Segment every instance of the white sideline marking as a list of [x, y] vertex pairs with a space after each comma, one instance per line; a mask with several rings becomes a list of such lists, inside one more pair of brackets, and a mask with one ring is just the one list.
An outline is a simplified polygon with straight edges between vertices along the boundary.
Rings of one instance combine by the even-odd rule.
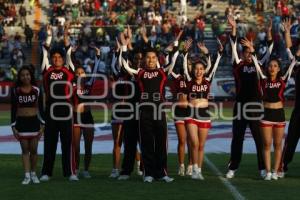
[[224, 185], [230, 192], [233, 196], [235, 200], [246, 200], [246, 199], [237, 189], [234, 185], [232, 185], [228, 179], [224, 178], [224, 174], [222, 174], [218, 168], [209, 160], [207, 156], [205, 156], [204, 160], [209, 167], [218, 177]]

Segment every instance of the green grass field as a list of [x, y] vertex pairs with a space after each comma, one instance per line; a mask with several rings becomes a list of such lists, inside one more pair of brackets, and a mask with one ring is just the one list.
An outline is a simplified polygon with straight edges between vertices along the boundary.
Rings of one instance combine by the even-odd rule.
[[[10, 123], [10, 112], [8, 111], [0, 111], [0, 125], [9, 125]], [[103, 122], [104, 118], [104, 112], [100, 110], [93, 112], [94, 119], [96, 123], [100, 123]], [[228, 118], [230, 118], [232, 115], [232, 108], [224, 108], [223, 113], [224, 116]], [[285, 112], [286, 120], [288, 121], [290, 118], [292, 110], [292, 107], [287, 107], [285, 108]], [[110, 122], [111, 116], [111, 111], [108, 111], [108, 116], [105, 118], [109, 121], [106, 122]], [[168, 116], [169, 121], [173, 120], [172, 119], [171, 114], [169, 111]], [[215, 119], [217, 120], [215, 121], [225, 121], [225, 120], [219, 117]], [[229, 121], [231, 121], [230, 119]]]
[[[108, 178], [111, 169], [112, 155], [100, 155], [94, 155], [91, 168], [92, 179], [82, 179], [78, 182], [69, 182], [67, 179], [62, 177], [60, 157], [57, 157], [54, 175], [50, 182], [37, 185], [22, 186], [21, 183], [23, 176], [20, 155], [0, 155], [0, 189], [1, 199], [9, 200], [56, 199], [78, 200], [85, 199], [105, 199], [103, 200], [126, 199], [163, 200], [170, 199], [174, 200], [203, 199], [233, 199], [231, 192], [226, 188], [220, 180], [206, 164], [203, 169], [205, 181], [198, 181], [192, 180], [188, 177], [180, 177], [176, 175], [177, 167], [177, 159], [175, 154], [169, 155], [169, 174], [176, 179], [173, 183], [154, 182], [151, 184], [146, 184], [142, 182], [141, 178], [134, 174], [129, 181], [119, 181]], [[253, 153], [249, 155], [244, 155], [239, 171], [237, 173], [236, 178], [230, 181], [235, 188], [247, 199], [265, 200], [266, 199], [299, 199], [300, 191], [300, 174], [299, 170], [300, 162], [300, 154], [296, 155], [294, 161], [290, 166], [288, 177], [277, 181], [264, 181], [259, 178], [256, 163], [256, 157]], [[229, 156], [228, 154], [207, 154], [208, 159], [215, 164], [222, 173], [226, 173], [226, 166]], [[38, 169], [41, 168], [42, 159], [40, 156], [39, 161]]]

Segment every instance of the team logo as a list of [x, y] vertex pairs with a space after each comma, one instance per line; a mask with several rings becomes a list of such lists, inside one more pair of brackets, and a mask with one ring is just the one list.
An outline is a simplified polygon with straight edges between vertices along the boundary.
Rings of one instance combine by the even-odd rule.
[[154, 78], [158, 76], [158, 72], [156, 71], [154, 72], [145, 72], [143, 76], [145, 79], [150, 79]]
[[244, 66], [243, 68], [243, 72], [246, 73], [250, 73], [248, 74], [253, 73], [255, 72], [256, 74], [256, 68], [253, 66], [248, 67], [250, 66]]
[[36, 96], [34, 95], [31, 95], [27, 96], [19, 96], [19, 103], [22, 103], [20, 104], [25, 103], [34, 103], [36, 99]]
[[57, 73], [52, 72], [51, 76], [50, 77], [51, 80], [61, 80], [63, 77], [63, 72]]

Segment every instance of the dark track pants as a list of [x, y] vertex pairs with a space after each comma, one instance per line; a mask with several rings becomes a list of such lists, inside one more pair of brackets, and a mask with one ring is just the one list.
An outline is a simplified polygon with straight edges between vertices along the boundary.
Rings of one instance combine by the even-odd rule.
[[121, 175], [129, 175], [133, 172], [135, 161], [136, 152], [137, 148], [137, 144], [139, 140], [139, 121], [137, 120], [125, 120], [123, 123], [124, 138], [123, 143], [124, 141], [124, 154], [123, 158]]
[[288, 134], [285, 140], [285, 143], [282, 156], [282, 161], [281, 166], [283, 171], [287, 171], [288, 169], [287, 165], [292, 161], [299, 139], [300, 135], [300, 110], [293, 110], [290, 121], [288, 129]]
[[165, 113], [163, 113], [161, 119], [154, 119], [154, 115], [152, 111], [144, 110], [140, 111], [139, 129], [141, 141], [141, 146], [142, 158], [144, 166], [144, 176], [151, 176], [155, 178], [161, 178], [167, 175], [167, 168], [166, 170], [167, 162], [167, 126]]
[[76, 166], [74, 154], [75, 153], [72, 148], [72, 120], [57, 121], [50, 118], [48, 115], [46, 118], [44, 138], [44, 158], [42, 170], [42, 175], [52, 176], [53, 169], [55, 160], [58, 138], [60, 136], [61, 147], [62, 153], [62, 160], [63, 176], [67, 177], [71, 175], [71, 174], [75, 174], [75, 170]]
[[[231, 155], [228, 167], [230, 170], [234, 170], [238, 169], [242, 156], [243, 147], [243, 143], [246, 129], [248, 124], [256, 146], [258, 165], [258, 169], [261, 170], [265, 169], [264, 161], [263, 156], [263, 145], [262, 138], [260, 132], [260, 124], [259, 120], [246, 119], [244, 115], [243, 114], [243, 103], [240, 103], [236, 102], [234, 106], [234, 116], [237, 116], [238, 110], [238, 106], [240, 106], [240, 118], [238, 119], [234, 119], [233, 121], [232, 130], [233, 134], [231, 146]], [[247, 112], [247, 116], [252, 117], [256, 117], [261, 115], [261, 113], [257, 112]], [[249, 108], [254, 109], [258, 107], [259, 106], [257, 106], [246, 107], [249, 109]]]

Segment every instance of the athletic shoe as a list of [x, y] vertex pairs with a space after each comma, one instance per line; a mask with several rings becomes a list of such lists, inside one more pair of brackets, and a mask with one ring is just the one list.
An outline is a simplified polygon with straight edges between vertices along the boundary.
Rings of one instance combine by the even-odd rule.
[[178, 175], [181, 176], [185, 176], [185, 169], [184, 165], [181, 165], [178, 170]]
[[193, 173], [191, 177], [192, 179], [199, 180], [204, 180], [204, 178], [202, 174], [198, 169], [197, 171], [193, 171]]
[[269, 181], [272, 179], [272, 173], [270, 172], [268, 172], [264, 178], [264, 180]]
[[143, 171], [142, 171], [138, 169], [137, 171], [137, 175], [140, 176], [144, 175], [143, 174]]
[[226, 177], [227, 179], [231, 179], [234, 178], [235, 174], [235, 170], [228, 170], [227, 174], [226, 172]]
[[127, 180], [131, 177], [128, 175], [120, 175], [118, 178], [118, 180]]
[[277, 175], [278, 178], [284, 178], [286, 174], [286, 172], [278, 172]]
[[83, 177], [89, 179], [87, 178], [91, 178], [91, 176], [89, 172], [88, 171], [84, 171], [81, 173]]
[[45, 182], [49, 181], [50, 179], [51, 178], [47, 175], [42, 175], [40, 179], [40, 181]]
[[188, 165], [187, 169], [186, 170], [186, 175], [192, 176], [192, 174], [193, 170], [192, 165]]
[[266, 170], [260, 170], [260, 175], [263, 179], [264, 178], [268, 175], [267, 174]]
[[158, 180], [163, 181], [165, 181], [167, 183], [173, 182], [174, 180], [175, 179], [168, 176], [165, 176], [160, 179]]
[[145, 176], [143, 181], [146, 183], [152, 183], [154, 179], [153, 177], [149, 176]]
[[271, 178], [274, 180], [278, 180], [278, 176], [277, 172], [273, 172]]
[[112, 169], [112, 171], [109, 177], [111, 178], [115, 178], [119, 177], [120, 173], [119, 175], [119, 170], [117, 169]]
[[38, 178], [35, 173], [33, 174], [31, 174], [31, 179], [34, 184], [39, 184], [40, 182]]
[[29, 177], [25, 177], [23, 181], [22, 180], [22, 185], [27, 185], [31, 182], [31, 178]]
[[79, 181], [78, 177], [76, 175], [72, 175], [69, 177], [69, 181]]

